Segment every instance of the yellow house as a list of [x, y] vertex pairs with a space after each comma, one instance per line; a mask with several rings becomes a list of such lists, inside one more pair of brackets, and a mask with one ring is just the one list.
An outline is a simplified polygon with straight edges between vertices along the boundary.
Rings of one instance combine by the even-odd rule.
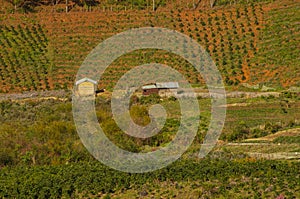
[[77, 81], [76, 84], [76, 90], [79, 96], [84, 96], [95, 95], [96, 90], [97, 86], [97, 81], [87, 78], [84, 78], [82, 79]]

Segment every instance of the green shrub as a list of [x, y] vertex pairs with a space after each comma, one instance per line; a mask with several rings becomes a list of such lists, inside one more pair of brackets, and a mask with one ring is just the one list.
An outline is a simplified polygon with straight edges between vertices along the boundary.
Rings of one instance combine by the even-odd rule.
[[290, 144], [297, 143], [295, 144], [300, 144], [300, 136], [282, 136], [275, 138], [273, 141], [273, 143], [279, 143]]
[[157, 94], [152, 94], [148, 96], [142, 96], [139, 101], [140, 101], [140, 103], [145, 105], [150, 104], [156, 104], [160, 103], [161, 100], [159, 99], [161, 99], [159, 95]]

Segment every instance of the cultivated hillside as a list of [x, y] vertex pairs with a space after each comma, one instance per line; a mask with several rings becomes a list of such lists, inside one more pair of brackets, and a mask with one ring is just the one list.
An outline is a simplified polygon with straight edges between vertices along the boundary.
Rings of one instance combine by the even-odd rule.
[[[219, 0], [212, 9], [206, 1], [202, 1], [195, 10], [190, 1], [170, 3], [164, 2], [154, 12], [149, 8], [135, 6], [131, 9], [130, 5], [106, 4], [89, 8], [76, 6], [67, 13], [64, 12], [64, 5], [50, 6], [42, 6], [35, 8], [36, 12], [24, 14], [16, 12], [8, 15], [8, 11], [13, 12], [10, 4], [4, 3], [0, 15], [0, 92], [18, 92], [26, 90], [66, 89], [72, 87], [77, 70], [90, 51], [102, 41], [117, 33], [133, 28], [154, 26], [172, 29], [184, 33], [199, 42], [210, 54], [221, 72], [225, 84], [235, 89], [241, 88], [241, 83], [247, 83], [251, 85], [264, 85], [279, 88], [288, 88], [294, 86], [300, 86], [300, 63], [299, 58], [300, 50], [299, 1], [292, 0], [258, 1], [251, 1], [251, 3], [239, 3], [230, 5], [231, 1]], [[145, 51], [136, 51], [123, 56], [114, 62], [101, 80], [99, 87], [111, 88], [118, 79], [129, 69], [143, 63], [159, 62], [170, 65], [185, 75], [196, 86], [202, 86], [203, 82], [200, 75], [183, 59], [163, 51], [147, 50]]]

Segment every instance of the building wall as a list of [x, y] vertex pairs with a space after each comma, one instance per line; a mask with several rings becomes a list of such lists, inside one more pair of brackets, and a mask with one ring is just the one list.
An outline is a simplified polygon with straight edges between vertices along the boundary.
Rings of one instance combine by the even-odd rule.
[[175, 92], [176, 93], [178, 89], [162, 89], [155, 88], [151, 89], [147, 89], [143, 90], [143, 95], [145, 96], [153, 94], [157, 94], [162, 97], [168, 97], [175, 96], [177, 95], [173, 93]]
[[95, 85], [93, 83], [89, 82], [84, 82], [80, 84], [79, 84], [77, 88], [78, 92], [79, 95], [82, 96], [94, 95], [95, 93]]
[[154, 94], [158, 94], [159, 90], [157, 88], [153, 88], [151, 89], [147, 89], [143, 90], [143, 95], [149, 95]]

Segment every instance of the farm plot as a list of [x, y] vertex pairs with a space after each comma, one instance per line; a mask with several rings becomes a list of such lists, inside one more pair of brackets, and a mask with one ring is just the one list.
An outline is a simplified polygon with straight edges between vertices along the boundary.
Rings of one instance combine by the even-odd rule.
[[0, 82], [1, 92], [6, 92], [10, 90], [20, 91], [29, 90], [49, 89], [49, 76], [51, 63], [47, 56], [48, 50], [48, 40], [43, 29], [38, 23], [34, 25], [19, 26], [0, 26], [0, 42], [1, 46], [0, 51]]
[[[256, 54], [256, 45], [258, 37], [258, 31], [261, 27], [263, 19], [263, 10], [261, 5], [257, 6], [254, 5], [249, 7], [236, 7], [228, 9], [215, 11], [191, 11], [171, 10], [170, 13], [160, 13], [156, 14], [139, 12], [133, 13], [123, 13], [113, 14], [106, 16], [100, 13], [75, 13], [67, 17], [62, 17], [58, 15], [46, 16], [51, 18], [49, 24], [46, 20], [42, 20], [49, 31], [55, 51], [55, 57], [54, 62], [56, 67], [55, 74], [57, 86], [66, 84], [70, 87], [76, 71], [90, 50], [103, 40], [119, 32], [132, 28], [149, 26], [170, 28], [183, 33], [193, 38], [201, 44], [212, 57], [224, 77], [225, 81], [227, 85], [236, 85], [249, 79], [249, 64], [250, 58]], [[121, 74], [134, 66], [138, 62], [164, 62], [169, 64], [175, 68], [183, 71], [191, 83], [198, 84], [202, 82], [200, 75], [195, 74], [195, 72], [189, 64], [178, 60], [174, 56], [167, 53], [139, 52], [139, 51], [129, 55], [125, 55], [112, 65], [109, 72], [107, 72], [103, 79], [105, 86], [109, 87], [116, 82]]]
[[[142, 10], [133, 10], [113, 12], [96, 10], [92, 12], [85, 12], [55, 13], [45, 12], [26, 15], [9, 15], [2, 19], [1, 38], [2, 45], [1, 52], [1, 78], [2, 92], [44, 89], [69, 89], [73, 87], [77, 70], [91, 50], [104, 40], [118, 33], [132, 28], [145, 27], [161, 27], [176, 30], [193, 38], [207, 50], [219, 69], [227, 86], [238, 88], [241, 83], [259, 84], [259, 83], [281, 87], [297, 86], [299, 82], [297, 53], [299, 54], [298, 46], [299, 34], [297, 23], [299, 16], [296, 11], [299, 3], [288, 0], [284, 2], [239, 4], [211, 9], [186, 10], [181, 7], [168, 9], [162, 9], [158, 12], [154, 12]], [[193, 84], [197, 86], [202, 85], [203, 79], [195, 71], [191, 65], [178, 57], [166, 52], [151, 51], [136, 51], [123, 56], [114, 62], [105, 73], [100, 83], [99, 87], [111, 88], [122, 75], [137, 64], [155, 62], [167, 64], [179, 71]], [[278, 29], [279, 33], [275, 37], [271, 37]], [[29, 69], [33, 71], [32, 75], [27, 75]], [[29, 22], [35, 24], [24, 28]], [[13, 27], [17, 34], [13, 32]]]
[[251, 60], [251, 73], [254, 74], [251, 78], [253, 82], [263, 82], [265, 84], [274, 84], [286, 86], [291, 85], [300, 86], [300, 62], [299, 58], [300, 50], [300, 24], [299, 26], [300, 17], [299, 10], [300, 6], [299, 2], [291, 1], [293, 2], [283, 2], [277, 7], [271, 10], [266, 18], [266, 25], [261, 32], [258, 44], [258, 56], [257, 56]]

